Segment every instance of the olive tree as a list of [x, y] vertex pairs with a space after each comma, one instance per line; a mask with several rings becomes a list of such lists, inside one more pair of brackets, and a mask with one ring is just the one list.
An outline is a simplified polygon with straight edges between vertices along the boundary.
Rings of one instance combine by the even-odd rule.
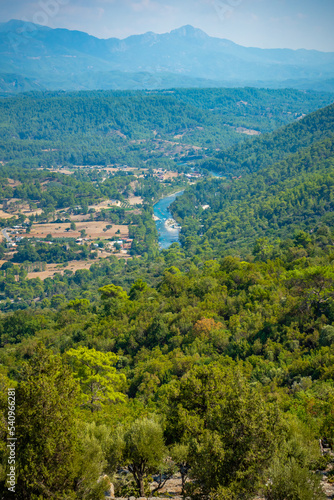
[[157, 472], [162, 463], [165, 453], [165, 447], [162, 428], [160, 424], [153, 419], [143, 418], [135, 421], [124, 434], [124, 445], [123, 458], [134, 478], [141, 497], [145, 497], [144, 478], [148, 475]]

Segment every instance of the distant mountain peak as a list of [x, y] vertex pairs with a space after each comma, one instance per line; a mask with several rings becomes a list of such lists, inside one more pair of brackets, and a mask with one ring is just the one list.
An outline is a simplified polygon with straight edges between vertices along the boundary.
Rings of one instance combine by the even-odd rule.
[[4, 23], [0, 23], [0, 32], [17, 32], [17, 33], [25, 31], [45, 30], [52, 30], [52, 29], [46, 26], [41, 25], [21, 20], [13, 19], [9, 21]]
[[[165, 88], [167, 75], [168, 80], [183, 84], [182, 77], [187, 77], [192, 86], [204, 85], [204, 81], [215, 82], [220, 86], [284, 86], [288, 80], [289, 87], [314, 88], [319, 91], [323, 81], [327, 82], [334, 78], [334, 53], [323, 53], [311, 51], [274, 50], [244, 47], [225, 39], [210, 36], [203, 31], [190, 25], [185, 25], [166, 33], [158, 34], [150, 32], [130, 36], [121, 40], [117, 38], [100, 39], [82, 32], [63, 29], [55, 29], [23, 21], [13, 20], [7, 23], [0, 23], [0, 66], [2, 72], [23, 77], [21, 88], [31, 88], [32, 84], [23, 79], [31, 79], [33, 83], [49, 88], [60, 88], [69, 89], [78, 88], [77, 75], [82, 75], [85, 88], [112, 88], [116, 75], [124, 74], [124, 81], [135, 87], [142, 81], [143, 74], [152, 75], [140, 84], [144, 88]], [[325, 90], [333, 87], [331, 83], [325, 83]], [[4, 84], [7, 89], [10, 84], [7, 78]], [[129, 78], [130, 73], [137, 76]], [[168, 85], [176, 87], [176, 83]], [[117, 89], [123, 85], [117, 84]]]
[[196, 28], [190, 25], [186, 25], [179, 28], [173, 30], [169, 33], [179, 36], [184, 37], [208, 38], [210, 37], [205, 32], [198, 28]]

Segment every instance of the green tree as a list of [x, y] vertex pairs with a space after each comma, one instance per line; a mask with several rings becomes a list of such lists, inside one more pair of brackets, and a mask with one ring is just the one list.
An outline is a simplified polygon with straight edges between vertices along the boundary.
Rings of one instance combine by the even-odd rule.
[[57, 309], [55, 308], [59, 308], [64, 303], [66, 299], [64, 294], [56, 294], [52, 296], [51, 301], [51, 307]]
[[275, 407], [265, 402], [258, 387], [252, 387], [236, 365], [222, 367], [212, 364], [207, 367], [195, 368], [170, 391], [167, 414], [167, 433], [170, 441], [179, 442], [189, 445], [189, 453], [192, 476], [196, 479], [193, 493], [197, 493], [206, 498], [219, 490], [237, 494], [243, 498], [250, 498], [258, 488], [265, 471], [277, 447], [279, 417]]
[[110, 284], [102, 287], [98, 290], [100, 291], [102, 300], [106, 300], [110, 298], [114, 298], [121, 299], [123, 300], [127, 298], [127, 293], [119, 286], [115, 286], [114, 284]]
[[78, 392], [78, 388], [69, 368], [62, 364], [60, 357], [52, 355], [40, 344], [36, 353], [30, 361], [23, 366], [21, 373], [16, 395], [18, 403], [17, 408], [17, 463], [18, 473], [16, 498], [20, 499], [59, 498], [72, 498], [74, 482], [77, 472], [77, 446], [78, 442], [75, 415]]
[[327, 498], [320, 484], [320, 477], [316, 474], [303, 467], [293, 458], [289, 458], [283, 462], [276, 459], [270, 471], [270, 479], [265, 490], [265, 496], [266, 500], [324, 500]]
[[123, 457], [127, 465], [135, 480], [141, 497], [145, 496], [144, 478], [148, 475], [158, 471], [162, 463], [165, 453], [165, 448], [163, 435], [163, 431], [159, 423], [152, 419], [145, 418], [136, 420], [125, 433], [124, 438], [124, 452]]
[[148, 286], [146, 282], [145, 283], [142, 279], [138, 279], [132, 286], [130, 290], [129, 295], [130, 300], [138, 300], [138, 299], [142, 293], [148, 290]]
[[95, 422], [90, 423], [80, 422], [79, 434], [79, 469], [75, 484], [76, 498], [86, 500], [104, 500], [105, 496], [104, 493], [107, 489], [108, 482], [102, 480], [107, 465], [106, 456], [110, 446], [110, 429], [104, 425], [96, 425]]
[[128, 302], [128, 297], [127, 292], [123, 290], [123, 288], [119, 286], [115, 286], [114, 284], [110, 284], [102, 287], [98, 290], [101, 294], [102, 302], [103, 300], [104, 310], [106, 315], [115, 315], [119, 314], [124, 311]]
[[111, 352], [105, 353], [81, 346], [76, 349], [71, 349], [65, 353], [72, 366], [76, 377], [79, 380], [82, 392], [82, 406], [91, 410], [92, 412], [103, 408], [107, 403], [118, 401], [125, 401], [125, 395], [118, 390], [123, 386], [126, 380], [124, 374], [119, 374], [114, 366], [118, 360], [118, 356]]

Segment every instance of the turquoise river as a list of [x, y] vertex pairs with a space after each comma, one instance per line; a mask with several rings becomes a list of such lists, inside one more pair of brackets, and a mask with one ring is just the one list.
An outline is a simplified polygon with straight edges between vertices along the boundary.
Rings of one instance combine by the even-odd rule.
[[178, 241], [179, 239], [180, 228], [173, 228], [166, 225], [166, 221], [172, 218], [172, 214], [169, 210], [169, 206], [172, 204], [176, 197], [181, 195], [184, 191], [180, 191], [180, 192], [170, 195], [162, 199], [154, 205], [154, 215], [157, 217], [156, 224], [159, 235], [159, 245], [160, 249], [164, 249], [168, 248], [171, 244]]
[[[174, 228], [165, 223], [170, 219], [172, 219], [172, 215], [169, 209], [170, 206], [178, 196], [180, 196], [185, 191], [181, 191], [166, 197], [162, 199], [154, 205], [154, 214], [156, 218], [156, 224], [159, 235], [159, 240], [158, 240], [160, 249], [166, 249], [173, 243], [179, 241], [179, 234], [181, 228]], [[219, 173], [210, 171], [209, 173], [215, 178], [222, 178], [222, 175]]]

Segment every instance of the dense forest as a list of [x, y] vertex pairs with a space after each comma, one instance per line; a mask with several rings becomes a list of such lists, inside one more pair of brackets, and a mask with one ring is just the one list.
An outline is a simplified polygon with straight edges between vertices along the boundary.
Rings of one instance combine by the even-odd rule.
[[[3, 161], [15, 161], [15, 165], [32, 166], [49, 166], [53, 164], [100, 165], [129, 162], [135, 167], [141, 162], [154, 159], [159, 160], [164, 155], [153, 147], [158, 139], [172, 141], [178, 135], [185, 143], [209, 149], [225, 148], [243, 140], [245, 136], [236, 132], [235, 127], [249, 127], [261, 132], [271, 131], [333, 101], [333, 95], [328, 93], [302, 92], [290, 90], [226, 89], [203, 89], [148, 92], [87, 92], [67, 93], [63, 92], [29, 93], [0, 100], [0, 125], [1, 129], [0, 156]], [[146, 141], [141, 144], [135, 141]]]
[[[199, 244], [211, 249], [212, 255], [220, 255], [231, 251], [244, 256], [250, 246], [260, 237], [269, 239], [271, 243], [277, 238], [288, 237], [298, 230], [313, 231], [322, 224], [333, 225], [333, 215], [334, 145], [333, 140], [334, 106], [330, 106], [276, 132], [272, 135], [253, 141], [253, 145], [246, 144], [236, 153], [234, 162], [240, 165], [234, 178], [210, 180], [189, 188], [185, 194], [173, 203], [173, 212], [183, 226], [181, 240], [186, 249], [197, 248]], [[253, 164], [254, 172], [249, 174], [249, 164]], [[235, 177], [241, 172], [242, 178]], [[239, 158], [248, 158], [244, 162]], [[232, 154], [229, 150], [226, 156]]]
[[[0, 167], [2, 200], [21, 200], [40, 207], [42, 212], [30, 218], [22, 214], [2, 222], [2, 228], [17, 222], [30, 228], [37, 222], [45, 223], [61, 215], [63, 209], [93, 221], [127, 225], [133, 243], [127, 259], [111, 254], [97, 263], [88, 241], [81, 245], [70, 235], [76, 224], [71, 220], [67, 238], [22, 238], [9, 260], [6, 241], [0, 245], [0, 258], [7, 256], [0, 270], [0, 436], [0, 498], [13, 498], [8, 476], [15, 476], [15, 497], [19, 500], [70, 499], [103, 500], [112, 483], [117, 498], [163, 496], [171, 478], [179, 478], [179, 497], [195, 500], [325, 500], [323, 474], [329, 487], [334, 481], [334, 370], [334, 301], [333, 136], [334, 104], [314, 112], [319, 105], [331, 103], [330, 95], [289, 91], [228, 90], [210, 89], [151, 93], [29, 94], [2, 100], [3, 162]], [[221, 134], [220, 151], [212, 151], [184, 168], [188, 172], [198, 168], [204, 174], [189, 185], [177, 178], [174, 185], [160, 183], [145, 163], [142, 146], [128, 141], [126, 148], [138, 147], [134, 157], [147, 171], [136, 177], [132, 171], [71, 170], [69, 174], [34, 168], [42, 162], [41, 146], [53, 149], [56, 140], [60, 151], [47, 151], [50, 165], [74, 153], [73, 164], [95, 143], [94, 162], [112, 143], [118, 156], [123, 137], [109, 132], [116, 129], [133, 140], [156, 140], [153, 131], [172, 143], [175, 133], [201, 124], [214, 141]], [[180, 241], [159, 252], [152, 204], [173, 186], [185, 189], [172, 205], [172, 213], [182, 227]], [[45, 279], [27, 277], [29, 271], [57, 262], [60, 271]], [[114, 198], [124, 205], [89, 212], [89, 204]], [[261, 128], [262, 136], [246, 139], [231, 127]], [[92, 261], [90, 268], [71, 271], [66, 264], [73, 259]], [[125, 204], [129, 192], [143, 198], [142, 205], [129, 208]], [[200, 130], [177, 140], [207, 140]], [[173, 154], [160, 159], [170, 162], [176, 164]], [[220, 179], [209, 175], [208, 171], [220, 172]], [[15, 454], [15, 468], [8, 467]]]
[[[99, 289], [100, 299], [91, 304], [88, 296], [67, 301], [61, 294], [54, 294], [42, 311], [18, 311], [1, 317], [1, 351], [3, 398], [1, 405], [5, 417], [6, 387], [17, 387], [17, 421], [18, 498], [48, 498], [55, 494], [60, 498], [103, 498], [98, 478], [105, 473], [114, 478], [117, 496], [147, 495], [149, 475], [161, 472], [166, 476], [180, 471], [184, 478], [184, 494], [196, 498], [253, 498], [259, 491], [267, 499], [293, 498], [302, 500], [323, 498], [316, 469], [324, 469], [330, 457], [321, 455], [318, 440], [333, 443], [333, 331], [334, 313], [333, 232], [323, 225], [312, 237], [304, 233], [280, 243], [280, 257], [269, 261], [255, 246], [250, 262], [228, 257], [215, 260], [187, 259], [177, 243], [163, 254], [164, 270], [153, 287], [139, 278], [125, 291], [105, 268], [105, 285]], [[83, 275], [81, 287], [89, 290], [92, 278]], [[133, 479], [115, 473], [127, 465]], [[2, 461], [6, 460], [6, 448], [2, 448]], [[47, 467], [40, 468], [41, 459]], [[7, 435], [3, 426], [2, 437]]]

